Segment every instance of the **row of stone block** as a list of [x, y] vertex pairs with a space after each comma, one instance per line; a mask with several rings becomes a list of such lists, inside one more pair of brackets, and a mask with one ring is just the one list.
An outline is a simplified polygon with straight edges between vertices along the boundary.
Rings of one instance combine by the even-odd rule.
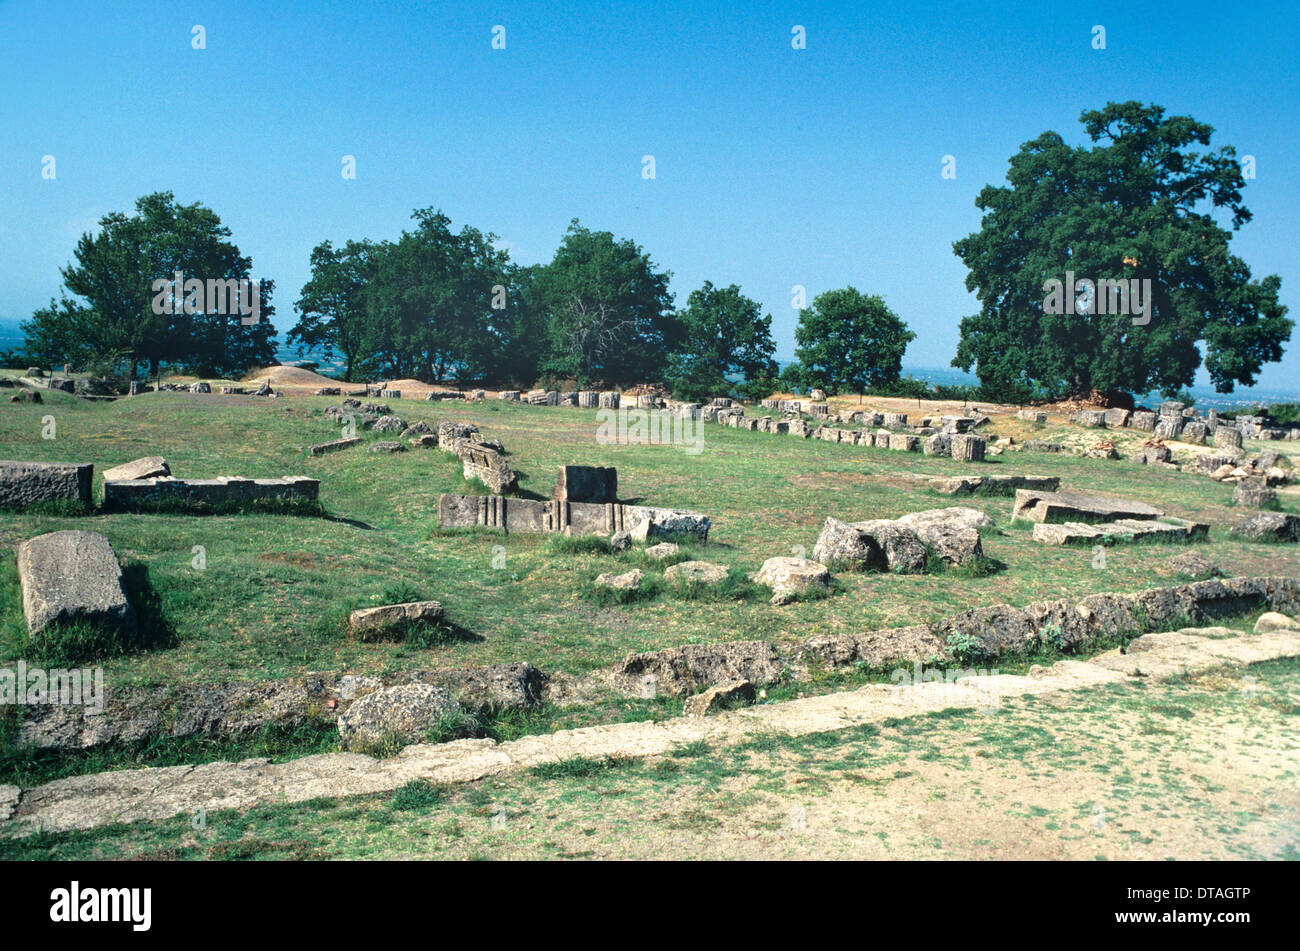
[[441, 529], [486, 528], [512, 533], [547, 533], [581, 535], [608, 535], [631, 530], [643, 522], [648, 536], [685, 535], [706, 542], [711, 523], [709, 517], [696, 512], [615, 502], [589, 503], [560, 500], [531, 500], [499, 496], [472, 496], [444, 494], [439, 497], [438, 524]]

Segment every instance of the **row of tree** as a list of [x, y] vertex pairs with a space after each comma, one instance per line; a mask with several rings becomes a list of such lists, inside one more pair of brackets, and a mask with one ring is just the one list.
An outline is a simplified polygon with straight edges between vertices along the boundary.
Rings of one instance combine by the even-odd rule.
[[[980, 230], [954, 244], [982, 309], [963, 320], [955, 366], [976, 370], [985, 398], [1009, 401], [1185, 388], [1203, 363], [1220, 391], [1253, 382], [1263, 363], [1279, 360], [1293, 325], [1279, 301], [1280, 278], [1253, 279], [1246, 263], [1227, 249], [1231, 236], [1210, 214], [1230, 211], [1232, 231], [1251, 218], [1241, 201], [1244, 175], [1231, 147], [1206, 152], [1213, 129], [1188, 117], [1166, 117], [1163, 108], [1128, 102], [1081, 115], [1093, 147], [1070, 147], [1053, 131], [1027, 143], [1011, 161], [1007, 186], [984, 188], [976, 203], [985, 213]], [[777, 376], [770, 316], [735, 286], [702, 285], [675, 310], [670, 278], [636, 242], [572, 222], [549, 263], [520, 267], [489, 234], [467, 225], [456, 231], [445, 214], [420, 208], [397, 240], [323, 242], [311, 252], [311, 274], [295, 305], [296, 321], [286, 337], [300, 354], [328, 352], [340, 356], [348, 380], [391, 378], [521, 384], [569, 380], [584, 385], [663, 381], [678, 396], [694, 399], [727, 392], [753, 398], [778, 388], [838, 392], [897, 389], [905, 347], [915, 336], [881, 298], [849, 288], [824, 292], [798, 314], [796, 362]], [[179, 206], [169, 192], [140, 198], [134, 215], [110, 214], [74, 250], [75, 263], [63, 269], [64, 293], [23, 325], [26, 343], [14, 360], [43, 364], [117, 365], [131, 377], [173, 366], [217, 377], [272, 363], [275, 352], [271, 280], [256, 284], [261, 320], [250, 322], [202, 298], [159, 310], [155, 284], [174, 274], [247, 281], [251, 268], [214, 212], [198, 204]], [[1065, 309], [1044, 306], [1045, 283], [1065, 268], [1081, 278], [1125, 280], [1149, 288], [1147, 321], [1138, 325], [1081, 297]]]

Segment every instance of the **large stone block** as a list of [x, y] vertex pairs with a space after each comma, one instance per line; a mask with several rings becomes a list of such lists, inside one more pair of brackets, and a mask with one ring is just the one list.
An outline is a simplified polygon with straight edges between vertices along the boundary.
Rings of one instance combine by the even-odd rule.
[[1135, 411], [1130, 421], [1130, 427], [1142, 431], [1154, 431], [1156, 423], [1156, 414], [1146, 411]]
[[1122, 518], [1155, 519], [1163, 515], [1162, 511], [1145, 503], [1112, 497], [1073, 492], [1049, 492], [1025, 489], [1017, 489], [1012, 514], [1013, 520], [1021, 518], [1040, 523], [1080, 522], [1087, 523], [1110, 521]]
[[22, 591], [23, 608], [29, 633], [35, 637], [51, 624], [85, 623], [112, 629], [128, 639], [135, 636], [137, 628], [136, 615], [128, 600], [119, 563], [107, 539], [101, 534], [82, 531], [57, 531], [26, 540], [18, 548], [17, 565]]
[[355, 610], [349, 616], [349, 633], [358, 640], [369, 641], [384, 639], [401, 639], [412, 626], [424, 623], [433, 623], [439, 620], [444, 612], [441, 602], [430, 600], [386, 605]]
[[500, 495], [513, 490], [517, 484], [516, 475], [499, 452], [482, 444], [466, 442], [457, 451], [463, 466], [463, 474], [466, 479], [478, 480], [494, 494]]
[[981, 436], [972, 434], [958, 434], [952, 436], [951, 447], [951, 455], [954, 460], [961, 461], [983, 461], [985, 457], [986, 440]]
[[128, 509], [153, 507], [162, 504], [175, 503], [199, 509], [250, 501], [315, 501], [319, 494], [319, 480], [297, 475], [273, 479], [248, 479], [237, 477], [222, 477], [206, 480], [183, 480], [166, 477], [104, 482], [104, 504], [106, 508]]
[[87, 505], [91, 503], [92, 464], [79, 464], [9, 461], [0, 461], [0, 508], [20, 509], [43, 503], [63, 501], [78, 502]]
[[1219, 448], [1232, 448], [1241, 449], [1243, 441], [1242, 432], [1236, 428], [1221, 425], [1214, 431], [1214, 447]]
[[617, 469], [612, 467], [564, 465], [559, 467], [557, 482], [552, 495], [553, 500], [602, 503], [617, 501]]

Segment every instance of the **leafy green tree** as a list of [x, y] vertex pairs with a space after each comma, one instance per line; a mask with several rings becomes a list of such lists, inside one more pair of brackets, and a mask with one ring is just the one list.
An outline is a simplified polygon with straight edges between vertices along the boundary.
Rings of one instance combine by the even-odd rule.
[[610, 383], [628, 383], [660, 378], [668, 355], [681, 345], [682, 328], [671, 308], [673, 298], [667, 289], [671, 273], [657, 271], [649, 255], [630, 239], [615, 239], [610, 232], [592, 232], [574, 219], [552, 261], [532, 274], [528, 293], [529, 305], [546, 328], [548, 349], [541, 365], [542, 372], [575, 378], [582, 384], [601, 379]]
[[916, 336], [878, 295], [869, 296], [849, 287], [825, 292], [817, 296], [810, 307], [800, 311], [795, 333], [797, 362], [787, 367], [781, 378], [795, 389], [821, 388], [829, 393], [864, 392], [871, 388], [896, 382], [901, 374], [901, 361], [907, 345]]
[[521, 308], [517, 271], [504, 251], [493, 246], [497, 236], [466, 226], [454, 233], [449, 217], [435, 209], [418, 209], [411, 215], [417, 224], [393, 242], [348, 241], [340, 250], [325, 241], [312, 252], [312, 273], [296, 306], [300, 318], [287, 336], [302, 352], [323, 347], [344, 356], [346, 378], [386, 376], [441, 380], [453, 374], [466, 380], [492, 374], [509, 339], [511, 314]]
[[205, 297], [192, 314], [183, 304], [157, 314], [155, 281], [171, 281], [178, 270], [187, 279], [225, 283], [251, 279], [251, 259], [240, 254], [216, 213], [200, 204], [178, 205], [170, 191], [147, 195], [136, 202], [134, 216], [113, 212], [101, 219], [98, 233], [83, 235], [74, 250], [75, 263], [62, 269], [64, 288], [61, 298], [22, 324], [25, 351], [50, 363], [121, 359], [134, 379], [142, 365], [155, 374], [164, 364], [194, 370], [209, 375], [233, 373], [272, 362], [275, 353], [271, 280], [258, 282], [260, 320], [246, 324], [231, 297], [218, 302]]
[[678, 314], [683, 336], [682, 349], [668, 357], [664, 379], [671, 391], [681, 399], [698, 400], [733, 392], [752, 396], [749, 391], [755, 388], [771, 391], [776, 374], [775, 345], [771, 333], [771, 316], [763, 314], [759, 303], [743, 295], [736, 284], [720, 289], [706, 281], [701, 288], [691, 292], [685, 308]]
[[514, 280], [507, 253], [494, 247], [495, 236], [467, 226], [453, 233], [448, 216], [432, 209], [420, 209], [412, 214], [419, 225], [395, 242], [382, 244], [373, 279], [366, 293], [368, 345], [383, 356], [393, 375], [442, 380], [453, 372], [466, 379], [488, 373], [502, 345], [502, 321], [493, 305], [496, 296], [507, 306]]
[[[1007, 186], [983, 188], [976, 202], [984, 214], [980, 231], [954, 243], [954, 250], [970, 270], [966, 284], [980, 298], [980, 313], [963, 319], [954, 367], [975, 368], [985, 390], [1007, 400], [1160, 390], [1168, 394], [1192, 383], [1202, 360], [1218, 391], [1231, 392], [1236, 383], [1252, 384], [1263, 363], [1279, 360], [1293, 324], [1279, 300], [1280, 278], [1271, 275], [1255, 282], [1245, 261], [1229, 252], [1229, 238], [1251, 215], [1240, 200], [1245, 181], [1232, 146], [1208, 150], [1213, 129], [1186, 116], [1166, 116], [1162, 107], [1129, 101], [1082, 113], [1081, 121], [1093, 147], [1070, 147], [1056, 132], [1045, 132], [1011, 157]], [[1118, 295], [1090, 293], [1086, 286], [1064, 287], [1064, 295], [1076, 297], [1059, 313], [1051, 313], [1049, 280], [1064, 282], [1069, 269], [1077, 280], [1115, 281], [1150, 290], [1150, 309], [1141, 315], [1113, 313]], [[1217, 210], [1230, 214], [1231, 232], [1222, 227], [1210, 213]]]
[[296, 346], [300, 355], [314, 350], [340, 354], [344, 362], [344, 379], [357, 380], [364, 354], [363, 346], [367, 337], [366, 292], [375, 271], [376, 246], [369, 241], [350, 241], [341, 248], [335, 248], [330, 241], [323, 242], [311, 251], [311, 276], [302, 289], [300, 299], [294, 304], [299, 319], [286, 335], [287, 342]]

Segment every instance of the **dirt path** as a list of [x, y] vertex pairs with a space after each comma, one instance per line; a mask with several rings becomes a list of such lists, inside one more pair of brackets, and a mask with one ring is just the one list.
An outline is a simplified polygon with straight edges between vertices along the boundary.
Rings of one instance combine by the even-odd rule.
[[1300, 630], [1238, 637], [1219, 627], [1197, 633], [1153, 634], [1134, 641], [1129, 654], [1110, 653], [1087, 661], [1063, 661], [1028, 676], [979, 676], [955, 683], [923, 683], [912, 686], [871, 685], [857, 690], [747, 708], [705, 718], [681, 718], [658, 723], [624, 723], [564, 731], [498, 744], [490, 740], [467, 740], [444, 744], [410, 746], [392, 759], [380, 760], [357, 754], [323, 754], [276, 764], [263, 760], [119, 771], [67, 778], [19, 792], [15, 787], [0, 787], [0, 833], [26, 834], [36, 830], [88, 829], [111, 823], [156, 820], [200, 810], [244, 810], [272, 803], [300, 802], [321, 797], [338, 798], [391, 791], [419, 778], [434, 783], [466, 783], [528, 767], [562, 763], [575, 757], [633, 759], [662, 755], [694, 743], [735, 744], [757, 736], [801, 737], [862, 727], [947, 710], [984, 710], [991, 718], [1009, 698], [1095, 690], [1132, 679], [1161, 679], [1222, 666], [1300, 655]]

